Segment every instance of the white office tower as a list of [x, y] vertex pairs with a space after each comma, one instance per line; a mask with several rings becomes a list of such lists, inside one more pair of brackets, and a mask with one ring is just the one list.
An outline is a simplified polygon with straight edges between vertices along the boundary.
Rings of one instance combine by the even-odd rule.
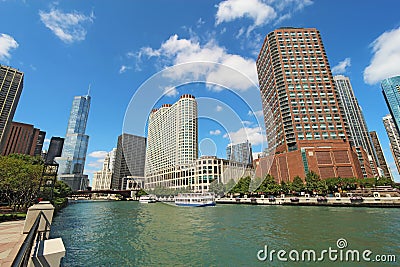
[[92, 186], [93, 190], [107, 190], [111, 189], [111, 184], [114, 166], [116, 152], [117, 148], [114, 148], [111, 152], [107, 153], [107, 154], [104, 160], [102, 169], [98, 171], [93, 174], [93, 179]]
[[198, 156], [198, 135], [197, 112], [197, 103], [194, 96], [187, 94], [183, 94], [177, 102], [172, 105], [164, 104], [160, 109], [153, 109], [149, 117], [145, 168], [145, 185], [146, 189], [153, 189], [157, 187], [176, 188], [185, 188], [191, 185], [190, 177], [192, 174], [188, 167]]

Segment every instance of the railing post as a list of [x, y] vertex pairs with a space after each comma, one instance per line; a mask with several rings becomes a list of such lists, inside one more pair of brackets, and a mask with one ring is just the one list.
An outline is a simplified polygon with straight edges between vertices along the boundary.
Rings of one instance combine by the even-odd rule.
[[29, 233], [30, 229], [31, 229], [33, 224], [40, 212], [41, 210], [43, 213], [45, 218], [42, 218], [39, 225], [38, 231], [41, 232], [46, 232], [45, 235], [46, 240], [49, 236], [49, 234], [50, 226], [52, 221], [54, 210], [54, 206], [48, 201], [43, 201], [38, 204], [32, 205], [28, 210], [23, 230], [24, 235], [25, 234]]

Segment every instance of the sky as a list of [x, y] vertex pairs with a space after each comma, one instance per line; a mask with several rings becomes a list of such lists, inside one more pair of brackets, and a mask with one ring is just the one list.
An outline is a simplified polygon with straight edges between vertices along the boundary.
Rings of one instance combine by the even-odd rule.
[[116, 146], [118, 137], [124, 129], [143, 136], [146, 132], [146, 120], [150, 108], [177, 101], [181, 94], [188, 93], [195, 95], [199, 103], [199, 141], [201, 154], [213, 154], [224, 158], [227, 144], [249, 138], [255, 152], [263, 150], [263, 124], [255, 63], [264, 39], [269, 32], [282, 26], [301, 27], [316, 27], [320, 32], [333, 73], [348, 76], [365, 117], [370, 131], [377, 131], [386, 157], [396, 181], [400, 181], [389, 147], [389, 142], [381, 118], [389, 113], [381, 92], [380, 83], [382, 79], [400, 74], [400, 18], [398, 14], [400, 2], [395, 0], [363, 1], [361, 7], [359, 1], [287, 0], [235, 0], [215, 1], [207, 0], [90, 1], [0, 0], [0, 63], [19, 69], [25, 73], [24, 88], [13, 120], [28, 123], [47, 132], [47, 143], [52, 136], [65, 136], [69, 114], [74, 95], [86, 95], [90, 85], [92, 100], [86, 133], [90, 136], [85, 172], [91, 177], [94, 171], [101, 169], [104, 154]]

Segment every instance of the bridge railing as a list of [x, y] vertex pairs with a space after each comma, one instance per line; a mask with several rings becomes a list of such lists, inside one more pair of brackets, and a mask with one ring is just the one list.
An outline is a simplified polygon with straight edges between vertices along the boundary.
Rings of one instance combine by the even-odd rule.
[[[47, 239], [50, 228], [50, 224], [43, 211], [40, 211], [37, 216], [29, 232], [24, 241], [13, 262], [11, 267], [27, 266], [31, 257], [32, 248], [34, 244], [38, 244], [39, 242]], [[39, 230], [39, 225], [41, 225], [41, 222], [45, 224], [44, 230]]]

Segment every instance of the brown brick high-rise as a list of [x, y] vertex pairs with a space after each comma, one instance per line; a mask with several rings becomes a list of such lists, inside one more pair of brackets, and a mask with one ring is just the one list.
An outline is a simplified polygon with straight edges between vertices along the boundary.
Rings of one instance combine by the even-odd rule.
[[297, 175], [304, 178], [308, 171], [314, 171], [323, 178], [338, 177], [363, 177], [358, 159], [348, 140], [345, 128], [345, 122], [337, 95], [333, 78], [319, 31], [314, 28], [280, 28], [268, 34], [265, 40], [257, 60], [257, 69], [260, 87], [268, 143], [270, 149], [269, 154], [274, 153], [271, 170], [256, 171], [258, 176], [264, 176], [266, 171], [274, 176], [277, 181], [291, 181]]

